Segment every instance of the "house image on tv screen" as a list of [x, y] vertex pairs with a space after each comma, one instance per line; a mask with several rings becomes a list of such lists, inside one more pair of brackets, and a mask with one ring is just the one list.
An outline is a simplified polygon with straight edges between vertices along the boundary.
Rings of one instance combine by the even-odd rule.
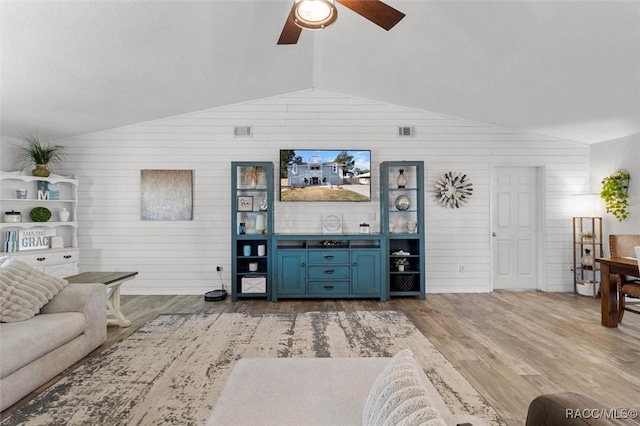
[[297, 164], [297, 163], [287, 165], [287, 172], [288, 186], [294, 187], [325, 185], [340, 185], [344, 184], [343, 167], [345, 165], [332, 162], [323, 162], [319, 156], [311, 156], [306, 163]]
[[344, 150], [280, 150], [280, 201], [371, 201], [370, 173], [371, 161], [371, 152], [367, 150], [350, 151]]

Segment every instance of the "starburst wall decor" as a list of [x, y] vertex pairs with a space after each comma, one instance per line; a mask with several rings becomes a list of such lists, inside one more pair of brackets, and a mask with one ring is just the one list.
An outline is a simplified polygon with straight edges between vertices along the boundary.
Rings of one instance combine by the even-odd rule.
[[456, 208], [460, 208], [462, 204], [468, 202], [473, 192], [473, 185], [470, 181], [467, 175], [459, 172], [452, 172], [450, 171], [443, 174], [436, 182], [436, 199], [445, 207]]

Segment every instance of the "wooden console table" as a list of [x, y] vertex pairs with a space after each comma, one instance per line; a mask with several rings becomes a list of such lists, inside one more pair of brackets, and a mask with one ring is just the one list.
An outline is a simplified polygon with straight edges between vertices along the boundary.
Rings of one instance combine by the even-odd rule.
[[97, 283], [104, 284], [107, 290], [107, 316], [111, 315], [115, 318], [109, 318], [107, 323], [118, 325], [122, 327], [130, 327], [131, 321], [126, 318], [120, 310], [120, 285], [125, 282], [134, 278], [139, 272], [85, 272], [64, 278], [70, 283]]
[[611, 279], [610, 274], [623, 274], [637, 276], [640, 274], [637, 260], [625, 258], [596, 258], [596, 261], [600, 263], [601, 267], [601, 322], [603, 326], [610, 327], [618, 327], [618, 296], [617, 285], [615, 281]]

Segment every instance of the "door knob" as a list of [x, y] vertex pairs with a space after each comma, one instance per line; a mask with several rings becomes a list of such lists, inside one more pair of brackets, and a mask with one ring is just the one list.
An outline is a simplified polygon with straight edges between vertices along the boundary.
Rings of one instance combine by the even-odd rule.
[[496, 237], [497, 236], [496, 232], [492, 232], [492, 237]]

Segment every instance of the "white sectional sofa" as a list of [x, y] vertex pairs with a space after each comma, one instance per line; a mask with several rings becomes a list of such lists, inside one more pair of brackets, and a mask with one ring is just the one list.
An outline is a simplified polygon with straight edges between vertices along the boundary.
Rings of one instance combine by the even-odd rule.
[[105, 342], [107, 329], [106, 314], [106, 292], [103, 284], [71, 284], [59, 291], [33, 318], [17, 322], [0, 323], [0, 411], [4, 410], [84, 357]]

